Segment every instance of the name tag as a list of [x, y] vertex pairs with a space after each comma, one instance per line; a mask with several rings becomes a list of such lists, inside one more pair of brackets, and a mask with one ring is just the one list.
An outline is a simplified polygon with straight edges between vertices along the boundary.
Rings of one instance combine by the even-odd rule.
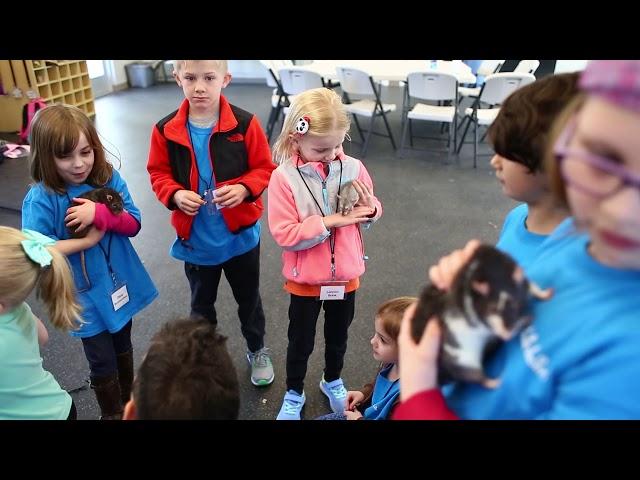
[[322, 285], [320, 293], [320, 300], [343, 300], [345, 293], [345, 285]]
[[213, 202], [215, 195], [211, 189], [206, 189], [204, 192], [203, 198], [205, 202], [206, 206], [207, 215], [215, 215], [216, 213], [216, 209], [217, 205]]
[[126, 305], [129, 301], [129, 297], [127, 289], [126, 284], [119, 288], [114, 291], [111, 295], [111, 300], [115, 311], [119, 310], [122, 306]]

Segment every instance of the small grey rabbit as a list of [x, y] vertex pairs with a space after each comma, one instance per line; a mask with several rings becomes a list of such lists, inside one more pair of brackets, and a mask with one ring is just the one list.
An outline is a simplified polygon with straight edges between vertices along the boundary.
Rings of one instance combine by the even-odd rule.
[[509, 255], [490, 245], [481, 245], [457, 275], [449, 291], [445, 292], [430, 284], [424, 288], [411, 323], [413, 340], [419, 342], [429, 318], [436, 315], [442, 329], [442, 343], [440, 349], [438, 379], [439, 385], [454, 380], [459, 380], [481, 384], [487, 388], [496, 388], [500, 381], [486, 376], [483, 367], [483, 362], [499, 343], [510, 339], [533, 321], [527, 311], [530, 294], [543, 300], [549, 298], [551, 290], [543, 291], [525, 278], [523, 271]]
[[340, 188], [340, 192], [338, 195], [339, 202], [338, 203], [338, 210], [343, 216], [349, 214], [353, 209], [359, 198], [359, 194], [355, 188], [352, 181], [350, 181], [343, 184]]

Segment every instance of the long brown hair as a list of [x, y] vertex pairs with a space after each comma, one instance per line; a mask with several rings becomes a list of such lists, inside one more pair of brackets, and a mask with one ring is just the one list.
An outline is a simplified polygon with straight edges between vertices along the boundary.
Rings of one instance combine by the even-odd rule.
[[68, 262], [65, 256], [52, 246], [45, 247], [52, 257], [51, 265], [44, 268], [32, 261], [26, 254], [21, 242], [27, 238], [22, 232], [10, 227], [0, 226], [0, 302], [8, 309], [18, 306], [26, 299], [33, 289], [37, 287], [37, 296], [42, 298], [48, 310], [50, 322], [57, 328], [65, 330], [74, 329], [82, 322], [80, 315], [81, 308], [75, 297], [75, 288]]
[[31, 132], [31, 176], [34, 181], [41, 182], [48, 188], [58, 193], [65, 193], [65, 183], [58, 173], [55, 162], [55, 158], [60, 158], [71, 153], [76, 148], [79, 141], [80, 133], [84, 134], [94, 153], [94, 164], [86, 182], [95, 187], [102, 187], [108, 182], [112, 175], [113, 167], [106, 159], [105, 150], [100, 140], [96, 129], [92, 122], [81, 110], [76, 107], [68, 105], [56, 104], [38, 111], [33, 120]]

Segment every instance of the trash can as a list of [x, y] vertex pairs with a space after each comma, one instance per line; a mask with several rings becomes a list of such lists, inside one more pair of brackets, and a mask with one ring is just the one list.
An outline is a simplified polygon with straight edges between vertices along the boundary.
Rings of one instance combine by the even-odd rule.
[[153, 69], [153, 63], [149, 62], [137, 62], [125, 65], [127, 80], [129, 87], [140, 87], [145, 88], [154, 85], [155, 81], [155, 73]]

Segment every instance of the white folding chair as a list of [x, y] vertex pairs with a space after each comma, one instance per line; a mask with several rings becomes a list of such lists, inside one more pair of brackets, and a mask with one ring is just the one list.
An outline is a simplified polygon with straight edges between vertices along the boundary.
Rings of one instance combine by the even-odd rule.
[[[500, 60], [483, 60], [478, 69], [476, 75], [486, 77], [495, 73], [499, 72], [500, 68], [501, 68], [505, 61], [504, 59]], [[460, 101], [466, 97], [472, 97], [477, 98], [480, 93], [481, 85], [476, 87], [459, 87], [459, 97]]]
[[514, 70], [514, 72], [519, 73], [527, 73], [534, 74], [538, 68], [540, 64], [540, 60], [521, 60], [518, 64]]
[[[458, 84], [457, 78], [450, 74], [431, 71], [411, 72], [407, 78], [407, 91], [409, 110], [406, 115], [407, 119], [404, 123], [400, 149], [401, 156], [404, 151], [407, 131], [410, 135], [410, 143], [413, 148], [412, 121], [425, 121], [449, 123], [448, 144], [448, 159], [455, 149], [456, 143], [457, 122]], [[432, 105], [417, 102], [411, 107], [411, 99], [441, 102], [449, 102], [450, 106]]]
[[290, 103], [282, 109], [283, 117], [287, 117], [289, 110], [289, 105], [298, 94], [311, 89], [325, 87], [323, 77], [318, 73], [303, 69], [294, 67], [287, 67], [278, 69], [278, 73], [284, 94]]
[[259, 60], [261, 64], [265, 67], [265, 75], [267, 86], [272, 87], [273, 91], [271, 98], [271, 108], [266, 128], [266, 134], [269, 142], [270, 142], [274, 127], [282, 109], [289, 106], [289, 100], [282, 87], [278, 73], [278, 69], [294, 64], [289, 60]]
[[[396, 145], [387, 118], [386, 114], [396, 110], [396, 104], [383, 104], [380, 99], [381, 85], [376, 86], [376, 83], [368, 73], [359, 69], [348, 67], [336, 67], [337, 74], [346, 102], [345, 106], [347, 111], [352, 114], [353, 117], [363, 143], [361, 155], [365, 155], [371, 135], [375, 134], [389, 137], [395, 151]], [[358, 121], [357, 116], [369, 117], [371, 119], [367, 135], [365, 140], [362, 130]], [[384, 122], [388, 135], [383, 134], [373, 131], [375, 120], [381, 116]], [[372, 98], [364, 98], [354, 101], [351, 96], [366, 97], [374, 97]]]
[[[474, 125], [474, 148], [473, 167], [476, 168], [477, 151], [478, 141], [478, 134], [477, 130], [479, 125], [488, 126], [493, 122], [499, 112], [499, 108], [494, 108], [502, 104], [507, 97], [517, 89], [534, 82], [537, 79], [532, 74], [526, 73], [505, 72], [491, 75], [487, 77], [478, 97], [472, 107], [465, 109], [465, 119], [469, 119], [457, 149], [457, 153], [460, 152], [470, 125], [472, 122]], [[480, 104], [486, 104], [489, 108], [480, 108]]]

